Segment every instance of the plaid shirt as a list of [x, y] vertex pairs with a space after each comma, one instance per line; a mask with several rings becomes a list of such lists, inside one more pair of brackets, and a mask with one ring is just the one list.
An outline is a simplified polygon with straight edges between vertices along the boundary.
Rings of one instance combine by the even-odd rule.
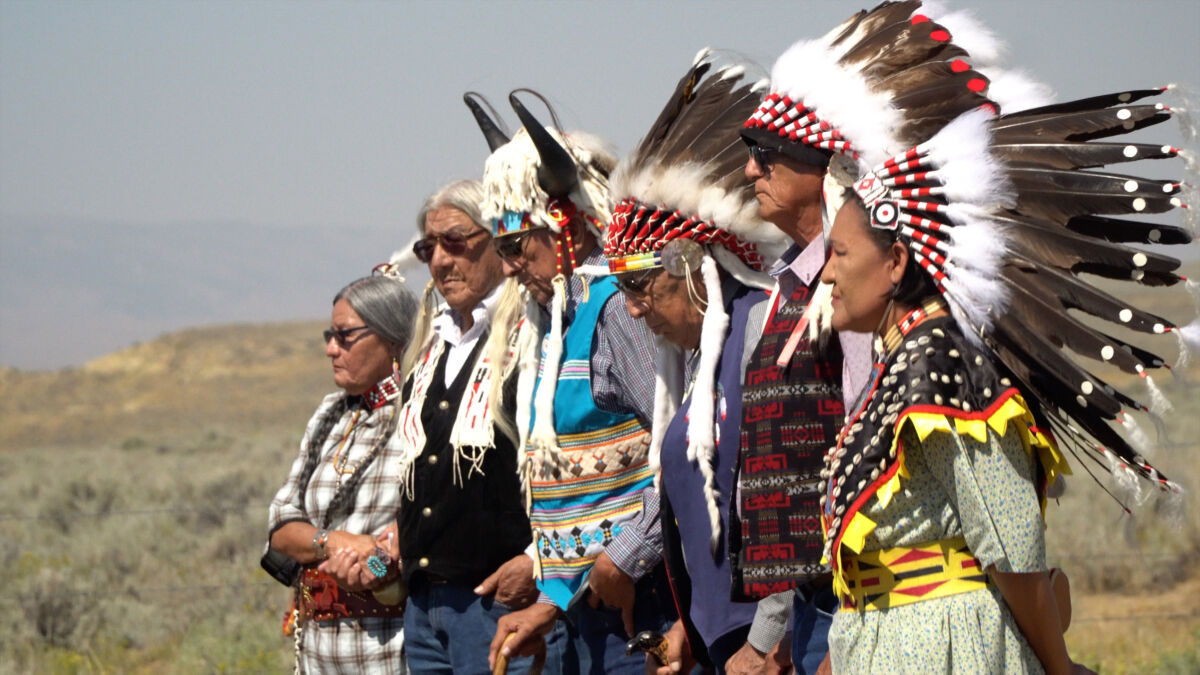
[[[352, 404], [332, 428], [321, 451], [322, 458], [309, 481], [302, 504], [300, 498], [300, 481], [311, 437], [323, 418], [345, 395], [338, 393], [326, 396], [307, 426], [298, 455], [284, 484], [270, 504], [268, 526], [270, 533], [289, 522], [302, 521], [321, 528], [326, 515], [325, 511], [337, 489], [339, 475], [332, 464], [344, 437], [347, 441], [341, 451], [345, 460], [344, 469], [355, 467], [370, 451], [387, 421], [397, 410], [395, 394], [387, 402], [372, 411], [362, 404]], [[403, 672], [401, 654], [403, 618], [371, 618], [306, 623], [302, 632], [302, 672]], [[351, 510], [343, 509], [332, 518], [328, 529], [377, 535], [396, 520], [400, 505], [399, 484], [399, 447], [393, 435], [380, 450], [368, 470], [369, 474], [359, 484]], [[351, 429], [356, 409], [359, 417]]]

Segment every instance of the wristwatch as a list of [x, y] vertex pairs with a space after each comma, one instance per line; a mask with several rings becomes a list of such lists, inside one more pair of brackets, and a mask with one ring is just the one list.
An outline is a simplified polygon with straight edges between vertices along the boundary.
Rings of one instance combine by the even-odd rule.
[[313, 552], [317, 559], [322, 560], [329, 558], [326, 548], [329, 534], [327, 530], [319, 528], [313, 536], [312, 541]]

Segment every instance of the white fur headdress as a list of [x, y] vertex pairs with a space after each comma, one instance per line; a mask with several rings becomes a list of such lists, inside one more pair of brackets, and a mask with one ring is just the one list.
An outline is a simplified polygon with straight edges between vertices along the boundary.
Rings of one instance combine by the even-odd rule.
[[[493, 152], [486, 161], [484, 176], [485, 199], [483, 207], [483, 218], [494, 223], [506, 213], [528, 214], [529, 226], [548, 227], [557, 232], [561, 230], [563, 221], [546, 210], [552, 198], [539, 182], [539, 170], [542, 164], [538, 149], [526, 128], [521, 128], [510, 141]], [[602, 139], [579, 131], [564, 135], [551, 128], [546, 128], [545, 132], [568, 151], [578, 170], [578, 182], [566, 197], [586, 219], [598, 237], [603, 223], [607, 223], [611, 215], [607, 176], [617, 161]], [[513, 230], [501, 226], [494, 234], [503, 235]]]

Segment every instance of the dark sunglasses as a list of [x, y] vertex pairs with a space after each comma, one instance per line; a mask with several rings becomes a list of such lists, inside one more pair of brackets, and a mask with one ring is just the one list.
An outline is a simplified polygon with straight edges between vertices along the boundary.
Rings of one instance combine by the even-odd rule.
[[484, 230], [477, 230], [466, 235], [453, 231], [438, 235], [430, 235], [414, 243], [412, 249], [417, 258], [424, 263], [428, 263], [432, 258], [436, 247], [440, 244], [444, 251], [450, 255], [462, 255], [466, 250], [468, 241], [477, 236], [487, 234]]
[[362, 339], [362, 336], [352, 341], [347, 338], [357, 333], [370, 330], [368, 326], [364, 325], [355, 327], [343, 329], [334, 329], [332, 328], [324, 330], [322, 334], [325, 345], [332, 339], [336, 340], [337, 345], [342, 349], [348, 349]]
[[496, 252], [500, 257], [509, 261], [515, 261], [522, 257], [524, 253], [525, 244], [528, 236], [536, 230], [528, 229], [512, 234], [499, 237], [493, 239], [493, 245]]
[[618, 289], [627, 296], [634, 299], [638, 299], [645, 298], [649, 292], [649, 285], [658, 272], [664, 271], [662, 267], [654, 267], [641, 272], [637, 272], [629, 273], [617, 276], [615, 280]]
[[756, 165], [760, 171], [766, 171], [774, 163], [776, 151], [757, 144], [749, 145], [749, 154], [751, 159]]

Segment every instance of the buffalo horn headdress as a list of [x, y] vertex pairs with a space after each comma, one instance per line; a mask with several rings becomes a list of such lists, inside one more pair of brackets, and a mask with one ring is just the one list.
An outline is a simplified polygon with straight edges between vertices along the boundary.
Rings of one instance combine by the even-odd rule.
[[[546, 227], [557, 234], [559, 273], [554, 277], [550, 316], [551, 324], [541, 371], [552, 376], [543, 378], [533, 392], [537, 366], [535, 359], [530, 367], [523, 367], [519, 380], [517, 422], [521, 430], [527, 429], [530, 413], [526, 403], [532, 395], [536, 415], [529, 439], [534, 449], [547, 458], [556, 457], [557, 439], [554, 429], [553, 403], [562, 351], [563, 315], [566, 303], [566, 282], [561, 261], [568, 259], [575, 268], [574, 255], [568, 223], [578, 217], [599, 240], [603, 235], [603, 224], [609, 221], [611, 210], [608, 189], [608, 176], [617, 160], [598, 138], [578, 132], [567, 134], [560, 131], [557, 117], [544, 97], [529, 89], [517, 89], [510, 93], [509, 100], [523, 126], [506, 143], [494, 148], [486, 162], [483, 180], [485, 196], [481, 217], [491, 222], [494, 236], [500, 237], [532, 228]], [[548, 109], [555, 128], [544, 126], [521, 102], [517, 93], [527, 93], [540, 99]], [[489, 143], [500, 138], [488, 129], [497, 126], [468, 97], [464, 97]], [[537, 349], [524, 344], [521, 348], [525, 365], [531, 362], [528, 353]]]

